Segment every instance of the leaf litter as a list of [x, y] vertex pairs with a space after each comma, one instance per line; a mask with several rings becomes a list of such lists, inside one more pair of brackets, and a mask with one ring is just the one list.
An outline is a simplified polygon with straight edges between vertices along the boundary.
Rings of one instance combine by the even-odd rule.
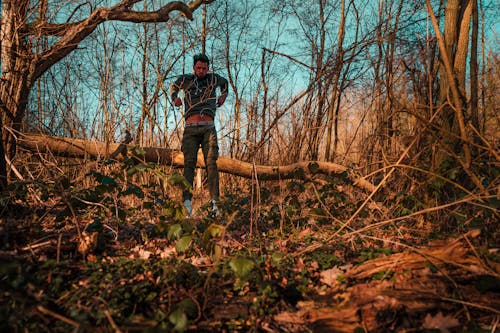
[[[432, 240], [431, 232], [414, 232], [415, 226], [403, 223], [396, 229], [380, 228], [357, 234], [349, 232], [369, 226], [367, 221], [377, 219], [380, 209], [368, 213], [373, 216], [355, 219], [346, 233], [333, 237], [339, 228], [335, 221], [348, 218], [355, 208], [347, 209], [333, 220], [312, 219], [306, 209], [288, 209], [284, 220], [271, 209], [261, 209], [259, 223], [249, 223], [250, 201], [238, 196], [232, 196], [221, 202], [222, 218], [215, 219], [207, 214], [195, 219], [182, 219], [182, 205], [167, 197], [154, 202], [146, 209], [121, 203], [125, 218], [96, 205], [83, 206], [74, 214], [63, 215], [64, 203], [56, 200], [44, 207], [12, 209], [1, 219], [0, 232], [4, 241], [0, 250], [1, 327], [3, 331], [29, 330], [42, 332], [91, 331], [216, 331], [320, 332], [403, 332], [418, 329], [437, 330], [441, 332], [487, 332], [497, 326], [500, 316], [499, 260], [497, 248], [485, 245], [493, 238], [475, 229], [451, 237]], [[92, 224], [103, 227], [92, 231], [88, 227]], [[173, 202], [168, 210], [164, 209], [167, 202]], [[294, 206], [301, 201], [291, 200]]]

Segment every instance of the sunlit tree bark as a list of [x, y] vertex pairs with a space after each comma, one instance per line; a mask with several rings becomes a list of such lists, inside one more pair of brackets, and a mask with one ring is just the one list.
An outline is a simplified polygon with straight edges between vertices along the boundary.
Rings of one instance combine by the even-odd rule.
[[[327, 131], [325, 153], [325, 160], [330, 161], [331, 159], [330, 154], [335, 155], [337, 149], [338, 139], [338, 115], [340, 106], [341, 94], [339, 87], [339, 83], [341, 76], [341, 71], [344, 60], [344, 51], [343, 46], [345, 34], [345, 0], [341, 0], [340, 9], [340, 21], [338, 31], [338, 35], [336, 51], [336, 55], [331, 76], [333, 83], [330, 95], [330, 102], [328, 108], [327, 127]], [[331, 152], [331, 148], [332, 132], [335, 135], [333, 152]]]
[[479, 72], [478, 67], [478, 35], [479, 25], [478, 0], [472, 0], [472, 24], [470, 56], [470, 91], [471, 93], [470, 100], [471, 118], [472, 124], [479, 132], [480, 128], [478, 110], [478, 105], [479, 101], [478, 94], [479, 93], [478, 76]]
[[[443, 141], [451, 151], [455, 151], [460, 145], [465, 161], [463, 166], [467, 169], [470, 165], [471, 161], [471, 156], [469, 144], [469, 136], [467, 133], [465, 121], [465, 115], [467, 103], [465, 92], [465, 76], [466, 72], [465, 63], [468, 52], [469, 40], [469, 32], [472, 9], [471, 0], [450, 0], [446, 3], [444, 26], [444, 35], [441, 34], [438, 22], [429, 0], [426, 0], [428, 12], [431, 18], [439, 45], [442, 64], [440, 71], [440, 103], [444, 105], [443, 111], [442, 134]], [[441, 153], [436, 157], [437, 161], [438, 165], [444, 158]]]
[[324, 120], [326, 112], [327, 92], [328, 87], [325, 83], [326, 79], [324, 71], [324, 60], [326, 37], [325, 1], [321, 0], [318, 0], [318, 5], [319, 11], [318, 15], [319, 25], [317, 35], [317, 40], [311, 40], [312, 43], [311, 48], [313, 51], [313, 65], [315, 69], [315, 74], [314, 79], [317, 85], [316, 93], [317, 92], [315, 104], [316, 106], [316, 113], [309, 129], [311, 134], [309, 144], [309, 157], [312, 159], [318, 159], [319, 155], [319, 147], [326, 127], [324, 125]]

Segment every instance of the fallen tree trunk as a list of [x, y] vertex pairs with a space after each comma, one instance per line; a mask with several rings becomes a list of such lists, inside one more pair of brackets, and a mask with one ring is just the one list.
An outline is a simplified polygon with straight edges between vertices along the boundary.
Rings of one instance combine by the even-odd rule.
[[[219, 171], [251, 179], [256, 177], [261, 180], [298, 179], [305, 179], [314, 174], [321, 174], [345, 176], [356, 186], [370, 192], [376, 187], [368, 181], [349, 172], [346, 167], [333, 163], [314, 161], [305, 161], [283, 166], [270, 166], [258, 165], [234, 159], [219, 157], [217, 163]], [[133, 145], [103, 142], [44, 135], [23, 133], [18, 138], [19, 146], [34, 152], [45, 153], [51, 153], [57, 156], [99, 159], [110, 159], [123, 160], [127, 155], [129, 150]], [[151, 162], [178, 167], [182, 167], [184, 163], [182, 151], [164, 148], [152, 147], [140, 147], [146, 153], [142, 157], [145, 162]], [[201, 152], [198, 159], [198, 167], [205, 167]]]

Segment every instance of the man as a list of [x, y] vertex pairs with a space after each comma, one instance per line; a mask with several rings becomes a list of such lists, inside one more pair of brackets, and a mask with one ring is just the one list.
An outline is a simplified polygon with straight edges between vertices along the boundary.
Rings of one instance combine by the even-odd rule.
[[[198, 149], [201, 145], [206, 167], [208, 180], [208, 186], [213, 212], [217, 215], [221, 215], [216, 205], [219, 198], [219, 178], [217, 166], [218, 150], [217, 133], [214, 122], [216, 108], [221, 106], [226, 100], [228, 88], [228, 81], [216, 73], [209, 73], [209, 58], [203, 54], [193, 56], [193, 68], [194, 74], [181, 75], [171, 86], [171, 98], [176, 107], [182, 106], [183, 102], [178, 95], [179, 91], [183, 91], [184, 98], [184, 113], [185, 125], [181, 149], [184, 155], [184, 176], [190, 185], [193, 187], [194, 173], [197, 162]], [[184, 205], [190, 217], [192, 213], [192, 192], [188, 189], [183, 191], [183, 197]], [[220, 88], [220, 94], [217, 98], [216, 88]]]

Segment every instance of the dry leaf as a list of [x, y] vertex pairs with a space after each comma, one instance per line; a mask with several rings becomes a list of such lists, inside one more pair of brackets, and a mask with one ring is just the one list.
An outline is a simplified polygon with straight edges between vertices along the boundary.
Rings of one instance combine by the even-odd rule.
[[338, 281], [338, 277], [344, 273], [342, 270], [335, 266], [333, 268], [320, 272], [320, 279], [321, 283], [323, 283], [331, 287], [333, 287], [337, 286], [340, 282]]
[[97, 247], [98, 238], [98, 234], [97, 232], [87, 233], [85, 230], [82, 234], [82, 237], [77, 249], [80, 254], [82, 254], [82, 256], [86, 256], [86, 254], [90, 253], [96, 249]]
[[143, 249], [139, 249], [138, 253], [139, 257], [140, 258], [146, 260], [150, 258], [148, 257], [150, 257], [152, 253], [149, 251]]
[[163, 258], [168, 258], [172, 256], [175, 256], [176, 252], [175, 250], [175, 246], [166, 246], [160, 253], [160, 258], [165, 259]]
[[451, 316], [443, 316], [441, 311], [434, 316], [427, 314], [424, 320], [423, 324], [423, 328], [428, 329], [439, 329], [441, 333], [448, 333], [450, 328], [451, 329], [459, 326], [460, 324], [457, 319]]

